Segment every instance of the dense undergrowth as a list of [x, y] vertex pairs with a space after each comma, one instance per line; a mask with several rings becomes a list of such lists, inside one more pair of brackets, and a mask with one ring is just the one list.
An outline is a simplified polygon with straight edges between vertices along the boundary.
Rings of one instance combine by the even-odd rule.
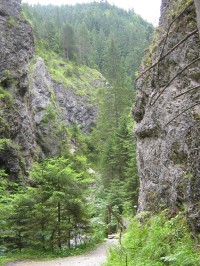
[[169, 215], [168, 211], [164, 211], [159, 215], [148, 217], [148, 213], [142, 213], [134, 218], [128, 230], [125, 234], [122, 242], [122, 246], [118, 246], [111, 250], [109, 256], [106, 266], [162, 266], [166, 265], [175, 266], [196, 266], [200, 265], [200, 252], [199, 247], [191, 237], [184, 213], [182, 212], [178, 213], [175, 217], [171, 218]]

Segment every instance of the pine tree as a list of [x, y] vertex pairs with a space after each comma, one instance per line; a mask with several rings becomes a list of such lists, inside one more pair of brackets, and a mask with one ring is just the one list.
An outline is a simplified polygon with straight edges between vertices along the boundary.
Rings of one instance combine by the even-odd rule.
[[81, 64], [88, 64], [88, 60], [91, 49], [90, 44], [90, 39], [88, 30], [85, 24], [85, 23], [81, 24], [77, 27], [76, 36], [76, 42], [78, 53], [78, 59]]
[[75, 36], [73, 27], [69, 24], [65, 24], [63, 27], [61, 35], [61, 45], [65, 53], [66, 58], [72, 60], [74, 58], [75, 46]]

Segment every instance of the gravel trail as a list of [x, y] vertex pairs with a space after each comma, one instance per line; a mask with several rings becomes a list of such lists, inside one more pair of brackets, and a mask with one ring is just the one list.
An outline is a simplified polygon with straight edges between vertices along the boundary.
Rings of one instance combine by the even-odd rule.
[[6, 266], [101, 266], [105, 261], [106, 263], [107, 253], [110, 247], [118, 243], [116, 239], [108, 239], [95, 250], [85, 254], [81, 255], [58, 259], [46, 261], [16, 261], [7, 263]]

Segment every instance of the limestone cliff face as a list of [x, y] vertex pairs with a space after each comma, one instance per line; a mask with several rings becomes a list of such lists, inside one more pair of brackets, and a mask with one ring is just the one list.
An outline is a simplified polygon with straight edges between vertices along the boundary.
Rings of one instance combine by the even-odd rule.
[[197, 27], [195, 7], [193, 2], [189, 6], [189, 1], [179, 0], [162, 0], [161, 15], [159, 28], [156, 30], [153, 42], [146, 54], [140, 69], [140, 74], [146, 69], [155, 63], [180, 42], [184, 40], [181, 44], [174, 48], [172, 52], [151, 69], [144, 74], [140, 76], [137, 82], [137, 96], [136, 103], [133, 109], [133, 115], [137, 123], [134, 130], [137, 140], [137, 158], [140, 177], [139, 212], [144, 210], [157, 211], [168, 206], [174, 214], [179, 209], [186, 208], [188, 219], [191, 223], [193, 229], [200, 232], [200, 164], [199, 160], [200, 128], [200, 102], [199, 98], [200, 94], [200, 59], [199, 61], [200, 44]]
[[197, 18], [197, 22], [199, 31], [200, 33], [200, 1], [198, 0], [194, 0], [196, 10]]
[[[6, 144], [6, 148], [0, 152], [0, 163], [1, 167], [5, 167], [8, 173], [12, 173], [12, 177], [16, 177], [23, 168], [24, 161], [26, 161], [27, 166], [30, 166], [30, 162], [34, 154], [36, 147], [34, 128], [31, 117], [29, 108], [26, 102], [25, 95], [28, 90], [28, 76], [29, 66], [28, 64], [33, 55], [33, 45], [34, 45], [32, 29], [21, 17], [21, 13], [20, 0], [10, 1], [3, 0], [0, 4], [0, 82], [1, 89], [0, 108], [0, 123], [1, 121], [0, 134], [1, 138], [12, 139], [13, 143]], [[25, 160], [23, 160], [20, 155], [23, 150]]]
[[[75, 121], [83, 131], [88, 132], [91, 128], [97, 115], [97, 106], [91, 104], [90, 99], [75, 93], [72, 89], [68, 88], [64, 85], [53, 80], [44, 63], [43, 59], [34, 56], [34, 40], [31, 26], [23, 19], [21, 11], [21, 0], [1, 0], [0, 3], [0, 139], [9, 140], [4, 143], [3, 150], [0, 145], [0, 168], [4, 168], [11, 178], [17, 179], [26, 175], [26, 171], [30, 168], [34, 160], [48, 156], [58, 155], [60, 148], [59, 141], [66, 136], [60, 136], [55, 127], [64, 124], [69, 126]], [[90, 77], [91, 83], [94, 83], [94, 90], [98, 82], [99, 87], [104, 87], [104, 77], [97, 81], [94, 76], [94, 80]], [[56, 121], [50, 116], [56, 117]]]

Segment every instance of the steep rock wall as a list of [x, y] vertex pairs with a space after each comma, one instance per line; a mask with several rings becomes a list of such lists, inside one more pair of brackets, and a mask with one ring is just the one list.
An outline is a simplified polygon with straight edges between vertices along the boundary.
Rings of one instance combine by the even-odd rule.
[[200, 34], [200, 1], [198, 0], [194, 0], [196, 10], [197, 18], [198, 27], [199, 31], [199, 36]]
[[[3, 0], [0, 4], [0, 67], [0, 86], [1, 90], [0, 105], [0, 123], [1, 121], [0, 134], [1, 138], [11, 139], [12, 142], [7, 143], [5, 148], [0, 152], [0, 166], [6, 169], [8, 174], [10, 174], [15, 179], [21, 171], [22, 175], [24, 163], [29, 167], [35, 152], [36, 146], [34, 128], [31, 117], [30, 110], [27, 105], [24, 97], [28, 90], [29, 83], [28, 80], [29, 62], [33, 55], [33, 49], [34, 43], [32, 29], [30, 25], [21, 17], [21, 13], [20, 0], [10, 1]], [[23, 151], [24, 158], [22, 158], [21, 153]]]
[[[197, 27], [195, 7], [193, 1], [189, 6], [189, 1], [179, 0], [163, 0], [161, 7], [161, 15], [159, 28], [156, 30], [152, 44], [146, 54], [140, 69], [140, 74], [154, 64], [175, 46], [185, 38], [187, 39], [179, 45], [167, 56], [147, 72], [139, 76], [137, 82], [137, 94], [136, 103], [133, 109], [133, 116], [137, 123], [134, 130], [137, 140], [137, 159], [140, 177], [139, 207], [138, 212], [145, 210], [154, 211], [158, 211], [163, 208], [170, 208], [173, 215], [180, 209], [186, 208], [187, 212], [187, 216], [193, 230], [200, 232], [200, 167], [199, 163], [200, 109], [199, 99], [200, 93], [200, 59], [199, 61], [200, 44]], [[186, 38], [191, 32], [195, 32], [190, 37]], [[183, 13], [182, 11], [188, 6], [188, 7]]]
[[[53, 80], [42, 59], [34, 55], [34, 41], [32, 28], [23, 18], [21, 11], [21, 0], [4, 0], [0, 2], [0, 169], [4, 169], [11, 178], [16, 180], [20, 177], [26, 176], [26, 171], [30, 169], [33, 162], [39, 158], [58, 155], [62, 146], [61, 139], [66, 138], [65, 134], [58, 132], [58, 128], [63, 124], [69, 126], [75, 121], [85, 133], [90, 131], [95, 119], [97, 115], [97, 106], [93, 103], [91, 103], [89, 97], [80, 96], [71, 89], [62, 84]], [[90, 81], [93, 85], [94, 91], [97, 86], [104, 89], [105, 79], [99, 75], [101, 80], [90, 77]], [[3, 147], [1, 141], [5, 140]]]

